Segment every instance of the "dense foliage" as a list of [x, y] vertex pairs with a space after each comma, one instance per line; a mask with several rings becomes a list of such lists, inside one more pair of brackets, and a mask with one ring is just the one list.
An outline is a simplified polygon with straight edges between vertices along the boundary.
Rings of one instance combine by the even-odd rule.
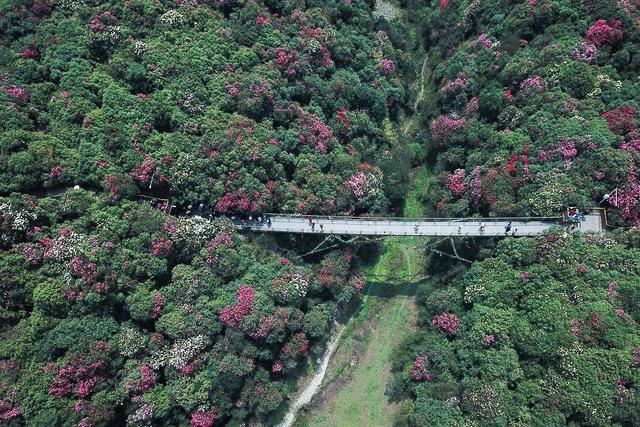
[[[445, 216], [490, 215], [556, 215], [566, 205], [610, 207], [609, 220], [618, 224], [640, 225], [640, 136], [638, 111], [640, 98], [640, 5], [637, 1], [505, 0], [402, 1], [405, 17], [387, 3], [368, 0], [17, 0], [0, 4], [0, 425], [237, 425], [278, 422], [302, 365], [320, 354], [336, 313], [366, 286], [356, 255], [343, 247], [302, 262], [302, 248], [316, 246], [311, 239], [284, 238], [263, 244], [239, 235], [228, 221], [165, 215], [163, 207], [137, 203], [137, 195], [162, 196], [181, 207], [203, 204], [220, 213], [232, 215], [271, 211], [317, 214], [400, 214], [412, 166], [426, 167], [428, 186], [416, 189], [430, 214]], [[397, 352], [388, 396], [409, 403], [400, 423], [414, 425], [640, 425], [640, 332], [640, 259], [635, 232], [604, 237], [558, 234], [465, 246], [480, 257], [468, 267], [432, 263], [433, 286], [419, 290], [420, 328]]]
[[425, 191], [423, 198], [438, 214], [449, 216], [462, 216], [471, 213], [506, 215], [556, 215], [565, 205], [596, 206], [606, 194], [619, 187], [618, 198], [610, 200], [612, 221], [637, 222], [640, 194], [637, 179], [640, 145], [638, 118], [640, 57], [638, 53], [640, 5], [632, 1], [571, 1], [567, 0], [491, 1], [442, 1], [439, 7], [425, 6], [423, 2], [405, 2], [421, 19], [416, 24], [422, 29], [434, 80], [433, 96], [426, 99], [421, 108], [425, 118], [425, 129], [416, 136], [422, 143], [431, 168], [440, 174]]
[[0, 69], [0, 193], [77, 184], [108, 190], [114, 197], [127, 197], [142, 190], [168, 196], [177, 203], [207, 203], [223, 213], [274, 210], [297, 212], [383, 212], [402, 197], [408, 165], [398, 168], [395, 160], [401, 150], [388, 138], [397, 101], [404, 98], [396, 66], [401, 54], [373, 17], [370, 3], [363, 1], [213, 1], [80, 1], [52, 0], [7, 2], [0, 11], [2, 39]]
[[391, 399], [413, 397], [413, 404], [400, 424], [420, 426], [480, 425], [484, 426], [515, 425], [557, 426], [562, 425], [637, 425], [640, 421], [640, 335], [636, 319], [640, 319], [640, 252], [627, 240], [637, 235], [611, 237], [595, 236], [578, 237], [554, 234], [538, 238], [510, 239], [501, 241], [495, 250], [483, 253], [488, 258], [476, 262], [463, 274], [439, 275], [441, 282], [433, 288], [421, 288], [418, 297], [421, 330], [407, 339], [397, 353], [394, 362], [395, 374], [386, 391]]
[[[267, 251], [259, 252], [234, 231], [229, 222], [169, 217], [148, 205], [102, 200], [80, 189], [57, 199], [35, 199], [25, 195], [2, 200], [4, 251], [0, 253], [0, 300], [2, 304], [0, 355], [0, 419], [5, 423], [39, 425], [80, 425], [147, 424], [160, 421], [165, 425], [209, 425], [215, 420], [239, 423], [250, 417], [260, 420], [278, 408], [291, 389], [284, 381], [308, 355], [320, 353], [319, 341], [328, 333], [338, 304], [344, 303], [359, 291], [360, 277], [352, 268], [353, 258], [349, 252], [330, 253], [313, 269]], [[7, 224], [14, 234], [5, 233]]]

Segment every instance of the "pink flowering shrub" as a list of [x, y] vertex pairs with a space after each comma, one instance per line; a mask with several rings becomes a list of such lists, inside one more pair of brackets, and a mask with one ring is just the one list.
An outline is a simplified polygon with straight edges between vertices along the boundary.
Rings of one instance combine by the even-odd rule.
[[640, 366], [640, 347], [635, 348], [631, 353], [633, 358], [632, 366]]
[[241, 285], [237, 292], [236, 299], [236, 303], [232, 306], [226, 307], [221, 310], [219, 316], [221, 321], [226, 325], [230, 327], [238, 326], [247, 315], [252, 311], [255, 298], [255, 291], [249, 285]]
[[477, 96], [473, 96], [468, 102], [465, 108], [465, 113], [468, 115], [478, 111], [479, 109], [479, 100]]
[[465, 182], [465, 169], [456, 169], [453, 174], [449, 174], [445, 180], [445, 187], [455, 196], [460, 196], [464, 194], [467, 190], [467, 186]]
[[49, 177], [52, 179], [57, 178], [63, 171], [65, 169], [60, 166], [55, 166], [53, 167], [52, 167], [49, 173]]
[[478, 42], [485, 48], [487, 49], [492, 47], [493, 45], [493, 43], [489, 38], [487, 34], [481, 34], [478, 38]]
[[40, 52], [39, 52], [36, 40], [32, 40], [29, 46], [28, 46], [24, 49], [22, 55], [20, 56], [24, 59], [36, 59], [40, 57]]
[[601, 47], [605, 45], [615, 45], [623, 39], [624, 34], [621, 30], [622, 23], [618, 20], [615, 20], [610, 23], [603, 19], [599, 19], [589, 27], [586, 33], [586, 39], [591, 42], [597, 47]]
[[87, 363], [82, 359], [78, 359], [70, 362], [58, 370], [56, 377], [49, 388], [48, 393], [60, 399], [64, 396], [68, 396], [73, 395], [84, 398], [90, 395], [94, 389], [102, 380], [100, 373], [107, 364], [105, 360], [100, 360], [91, 363]]
[[300, 115], [299, 123], [303, 130], [299, 134], [299, 139], [302, 144], [311, 143], [315, 148], [317, 152], [322, 154], [326, 153], [329, 147], [330, 140], [333, 138], [333, 134], [326, 124], [323, 123], [318, 116], [304, 112]]
[[191, 416], [191, 425], [195, 427], [212, 427], [214, 424], [218, 416], [218, 411], [215, 409], [211, 409], [206, 411], [200, 410], [193, 412]]
[[142, 183], [146, 184], [150, 182], [152, 176], [156, 169], [156, 163], [151, 157], [147, 156], [144, 161], [142, 165], [139, 166], [134, 170], [133, 175], [136, 180]]
[[468, 186], [470, 191], [469, 198], [472, 204], [476, 206], [480, 203], [482, 195], [482, 183], [481, 174], [482, 166], [476, 166], [471, 173], [471, 179]]
[[154, 299], [154, 305], [152, 309], [151, 318], [155, 320], [159, 317], [165, 304], [165, 299], [160, 292], [156, 292]]
[[[20, 406], [14, 406], [9, 403], [4, 401], [0, 401], [0, 420], [7, 422], [15, 418], [19, 417], [22, 413]], [[12, 424], [7, 424], [10, 425]]]
[[446, 98], [456, 94], [465, 90], [467, 86], [468, 78], [465, 74], [460, 73], [455, 79], [449, 82], [444, 81], [441, 89], [442, 96]]
[[396, 67], [394, 62], [392, 60], [386, 59], [382, 59], [380, 62], [379, 67], [379, 71], [383, 74], [389, 75], [393, 73], [394, 72]]
[[483, 345], [488, 346], [489, 346], [494, 343], [495, 339], [495, 336], [493, 335], [485, 335], [482, 340]]
[[151, 250], [154, 255], [160, 257], [167, 257], [171, 254], [174, 244], [172, 240], [163, 237], [159, 237], [159, 238], [153, 241]]
[[431, 133], [433, 141], [437, 144], [441, 144], [445, 142], [445, 140], [451, 137], [465, 125], [465, 118], [456, 119], [449, 116], [443, 115], [433, 121], [430, 126]]
[[79, 256], [74, 256], [69, 264], [72, 274], [83, 279], [85, 283], [90, 285], [96, 282], [98, 274], [98, 269], [97, 264], [88, 261]]
[[570, 170], [572, 165], [573, 159], [577, 156], [578, 152], [574, 142], [569, 139], [563, 139], [558, 145], [555, 150], [555, 151], [561, 155], [564, 160], [564, 166], [565, 170]]
[[443, 313], [436, 316], [432, 319], [432, 324], [436, 326], [449, 335], [455, 334], [460, 327], [460, 322], [458, 316], [452, 313]]
[[144, 363], [129, 377], [124, 381], [124, 387], [128, 392], [144, 393], [153, 387], [156, 382], [156, 377], [155, 373], [150, 365], [146, 363]]
[[220, 249], [223, 248], [234, 249], [235, 247], [232, 237], [229, 233], [223, 232], [216, 235], [212, 241], [207, 245], [207, 252], [206, 261], [209, 265], [213, 265], [217, 264], [220, 256]]
[[11, 86], [1, 85], [0, 89], [8, 95], [12, 97], [22, 103], [26, 103], [29, 99], [29, 95], [27, 91], [23, 89], [16, 86]]
[[354, 275], [350, 278], [349, 282], [352, 287], [358, 292], [362, 290], [366, 284], [366, 278], [365, 276], [360, 274], [361, 275]]
[[377, 167], [364, 163], [360, 165], [360, 171], [349, 177], [345, 183], [346, 187], [350, 190], [352, 198], [358, 203], [368, 196], [374, 196], [381, 190], [380, 187], [382, 179], [381, 172]]
[[431, 381], [433, 376], [428, 372], [426, 367], [427, 357], [421, 354], [422, 355], [418, 355], [414, 361], [414, 363], [412, 371], [411, 376], [414, 381]]
[[282, 372], [283, 368], [283, 366], [282, 361], [278, 360], [277, 360], [273, 363], [272, 367], [272, 371], [273, 373], [277, 373]]
[[533, 76], [526, 79], [520, 83], [520, 89], [525, 89], [532, 88], [538, 91], [538, 92], [542, 92], [544, 88], [544, 84], [541, 77], [539, 76]]
[[351, 190], [351, 192], [355, 199], [359, 200], [364, 196], [365, 188], [367, 184], [367, 176], [364, 172], [360, 171], [349, 178], [346, 183], [347, 187]]
[[581, 42], [573, 51], [571, 55], [572, 59], [585, 62], [589, 64], [597, 57], [598, 48], [594, 44], [586, 42]]

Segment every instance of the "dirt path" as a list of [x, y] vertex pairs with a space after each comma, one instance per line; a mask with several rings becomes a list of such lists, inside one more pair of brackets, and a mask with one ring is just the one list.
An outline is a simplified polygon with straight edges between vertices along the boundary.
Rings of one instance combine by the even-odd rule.
[[419, 83], [420, 85], [420, 91], [415, 101], [413, 108], [414, 111], [416, 111], [418, 106], [419, 102], [423, 99], [424, 95], [425, 86], [424, 81], [424, 75], [427, 64], [428, 58], [425, 54], [425, 57], [422, 65]]

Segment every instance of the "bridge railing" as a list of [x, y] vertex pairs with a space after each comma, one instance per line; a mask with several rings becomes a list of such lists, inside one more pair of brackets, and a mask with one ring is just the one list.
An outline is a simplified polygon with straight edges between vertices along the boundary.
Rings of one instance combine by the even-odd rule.
[[273, 213], [266, 213], [269, 217], [274, 217], [299, 220], [300, 219], [306, 220], [310, 216], [317, 220], [335, 220], [362, 221], [374, 221], [379, 222], [383, 221], [394, 222], [431, 222], [438, 223], [449, 222], [453, 223], [466, 222], [487, 222], [510, 221], [553, 221], [562, 220], [562, 216], [536, 217], [466, 217], [458, 218], [442, 217], [438, 218], [434, 217], [409, 218], [405, 217], [386, 217], [364, 216], [324, 215], [311, 215], [295, 214]]

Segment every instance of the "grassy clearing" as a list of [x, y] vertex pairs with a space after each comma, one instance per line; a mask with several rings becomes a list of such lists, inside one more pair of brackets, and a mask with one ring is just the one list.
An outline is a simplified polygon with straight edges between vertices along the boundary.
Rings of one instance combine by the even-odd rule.
[[414, 183], [410, 191], [405, 198], [404, 213], [405, 217], [415, 218], [424, 216], [425, 212], [424, 207], [419, 199], [419, 195], [423, 190], [427, 184], [429, 177], [429, 171], [423, 166], [415, 169], [415, 174]]
[[414, 328], [416, 314], [413, 298], [417, 284], [413, 280], [416, 272], [421, 270], [422, 258], [418, 240], [413, 238], [394, 238], [386, 241], [377, 263], [370, 268], [367, 274], [371, 279], [367, 285], [363, 302], [352, 322], [348, 325], [325, 378], [322, 394], [306, 413], [301, 413], [296, 426], [389, 426], [399, 405], [388, 403], [384, 392], [390, 373], [390, 356], [404, 335]]

